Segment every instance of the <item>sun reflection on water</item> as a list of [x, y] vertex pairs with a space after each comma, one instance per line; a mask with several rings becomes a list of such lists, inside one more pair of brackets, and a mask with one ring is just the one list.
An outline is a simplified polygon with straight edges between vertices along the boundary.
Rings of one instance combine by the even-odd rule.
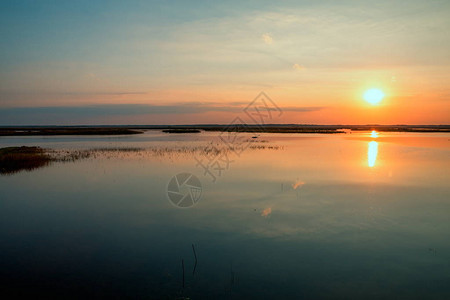
[[376, 162], [378, 151], [378, 143], [375, 141], [371, 141], [370, 143], [369, 141], [368, 154], [368, 166], [370, 167], [374, 167]]
[[371, 135], [372, 138], [377, 138], [378, 136], [378, 132], [374, 130], [372, 130]]

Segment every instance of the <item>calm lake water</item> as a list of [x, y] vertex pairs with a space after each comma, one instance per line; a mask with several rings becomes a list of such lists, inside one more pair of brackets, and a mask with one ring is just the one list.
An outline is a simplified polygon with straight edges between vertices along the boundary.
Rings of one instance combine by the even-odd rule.
[[[261, 134], [256, 138], [241, 132], [237, 139], [214, 132], [195, 134], [166, 134], [156, 131], [149, 131], [141, 135], [101, 137], [0, 137], [0, 147], [29, 145], [62, 150], [103, 149], [94, 156], [72, 162], [58, 162], [43, 168], [0, 177], [0, 294], [8, 296], [46, 296], [51, 298], [222, 299], [450, 299], [450, 134], [369, 133], [363, 132], [335, 135]], [[179, 208], [169, 200], [168, 191], [175, 188], [168, 182], [179, 173], [193, 174], [201, 184], [186, 188], [177, 176], [180, 195], [189, 195], [195, 203], [190, 208]], [[109, 151], [104, 148], [123, 149], [128, 151]]]

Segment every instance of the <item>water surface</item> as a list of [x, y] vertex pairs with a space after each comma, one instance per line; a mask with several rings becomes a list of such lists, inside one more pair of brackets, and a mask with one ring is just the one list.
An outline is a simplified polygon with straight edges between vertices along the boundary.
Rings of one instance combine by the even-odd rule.
[[[125, 136], [55, 137], [1, 137], [0, 147], [34, 145], [53, 149], [136, 148], [136, 151], [114, 152], [72, 162], [54, 163], [45, 168], [0, 177], [0, 290], [6, 296], [39, 295], [60, 298], [135, 298], [144, 299], [189, 297], [193, 299], [271, 299], [381, 299], [446, 299], [450, 298], [450, 147], [450, 134], [382, 133], [375, 136], [368, 132], [337, 135], [262, 134], [253, 139], [251, 134], [242, 134], [251, 144], [244, 152], [228, 150], [216, 132], [193, 134], [166, 134], [156, 131], [148, 131], [142, 135]], [[167, 184], [173, 176], [183, 172], [194, 174], [202, 184], [201, 198], [194, 207], [181, 209], [173, 205], [167, 198]], [[205, 148], [217, 147], [227, 154], [228, 164], [221, 172], [213, 171], [214, 178], [198, 165]], [[198, 257], [196, 267], [192, 244]], [[169, 149], [185, 149], [173, 152]], [[184, 266], [184, 288], [182, 262]]]

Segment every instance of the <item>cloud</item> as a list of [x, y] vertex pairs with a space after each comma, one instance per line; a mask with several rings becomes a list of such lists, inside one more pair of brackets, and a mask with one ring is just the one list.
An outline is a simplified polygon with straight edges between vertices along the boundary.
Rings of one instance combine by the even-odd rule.
[[[188, 114], [210, 112], [229, 112], [238, 113], [242, 112], [244, 107], [249, 103], [245, 102], [234, 102], [231, 104], [221, 104], [213, 102], [188, 102], [169, 105], [132, 104], [113, 104], [97, 105], [75, 106], [54, 106], [32, 107], [20, 107], [0, 108], [0, 116], [7, 115], [40, 114], [38, 113], [53, 114], [70, 114], [93, 115], [99, 114], [118, 115], [156, 114]], [[288, 106], [280, 108], [284, 111], [301, 112], [307, 112], [321, 110], [323, 107], [310, 107]]]
[[302, 71], [307, 69], [303, 66], [298, 64], [294, 64], [293, 66], [293, 70], [294, 69], [298, 71]]
[[100, 115], [131, 115], [154, 114], [190, 114], [214, 111], [224, 111], [233, 112], [241, 110], [237, 107], [231, 106], [218, 106], [196, 102], [190, 102], [188, 103], [169, 105], [155, 105], [133, 104], [116, 104], [98, 105], [76, 106], [57, 106], [35, 107], [21, 107], [0, 109], [0, 116], [5, 115], [22, 115], [45, 114], [58, 114], [87, 116]]
[[272, 207], [271, 209], [270, 207], [265, 209], [261, 212], [261, 216], [266, 217], [268, 217], [272, 212]]
[[266, 33], [262, 35], [262, 40], [267, 44], [272, 44], [273, 42], [273, 38], [267, 33]]
[[[128, 104], [114, 104], [96, 105], [74, 106], [52, 106], [30, 107], [20, 107], [0, 108], [0, 125], [25, 124], [48, 124], [49, 120], [54, 124], [60, 124], [70, 122], [83, 122], [81, 120], [101, 118], [105, 117], [113, 120], [124, 117], [133, 117], [149, 115], [158, 116], [169, 116], [173, 119], [172, 123], [177, 123], [178, 117], [182, 115], [188, 117], [206, 113], [217, 112], [235, 114], [243, 113], [243, 110], [247, 103], [239, 102], [235, 102], [231, 104], [226, 104], [214, 102], [188, 102], [184, 103], [177, 103], [170, 105]], [[310, 112], [322, 109], [322, 107], [301, 107], [291, 106], [289, 107], [280, 107], [285, 112]]]
[[311, 112], [318, 111], [324, 109], [324, 107], [307, 107], [293, 106], [290, 106], [286, 107], [281, 107], [281, 110], [284, 112]]

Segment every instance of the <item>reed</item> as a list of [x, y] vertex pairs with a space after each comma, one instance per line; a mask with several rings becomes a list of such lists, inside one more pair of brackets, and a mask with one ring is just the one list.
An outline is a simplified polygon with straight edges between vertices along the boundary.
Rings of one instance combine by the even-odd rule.
[[197, 257], [195, 249], [194, 244], [192, 244], [192, 248], [194, 256], [195, 262], [194, 261], [193, 275], [195, 275], [195, 273], [197, 265]]
[[182, 286], [183, 290], [185, 286], [185, 270], [184, 263], [184, 259], [182, 259]]
[[23, 146], [21, 147], [14, 147], [0, 148], [0, 174], [4, 175], [13, 174], [22, 170], [30, 171], [47, 165], [51, 162], [51, 158], [47, 155], [43, 149], [39, 147], [29, 147]]

